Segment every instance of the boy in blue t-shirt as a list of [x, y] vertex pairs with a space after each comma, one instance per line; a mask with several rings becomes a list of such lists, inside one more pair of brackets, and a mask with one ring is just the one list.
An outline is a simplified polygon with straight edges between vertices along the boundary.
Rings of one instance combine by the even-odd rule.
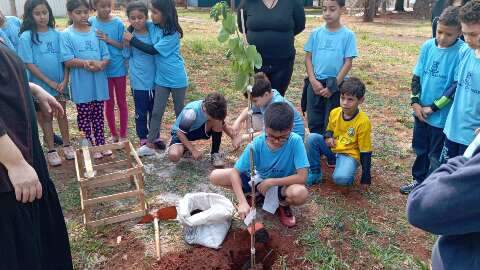
[[356, 39], [354, 33], [349, 29], [341, 24], [340, 19], [345, 6], [345, 0], [327, 0], [323, 2], [323, 14], [326, 24], [314, 30], [313, 31], [304, 47], [306, 54], [305, 60], [308, 77], [308, 86], [304, 87], [304, 91], [302, 95], [302, 106], [307, 113], [308, 126], [311, 133], [323, 134], [327, 126], [329, 114], [331, 110], [339, 106], [339, 97], [340, 95], [338, 86], [346, 79], [348, 73], [352, 67], [353, 58], [357, 57]]
[[18, 45], [19, 39], [19, 33], [21, 25], [21, 20], [18, 18], [14, 16], [4, 16], [2, 12], [0, 10], [0, 28], [8, 38], [10, 42], [16, 50]]
[[[303, 119], [300, 114], [295, 108], [291, 102], [284, 97], [276, 90], [271, 88], [271, 83], [267, 76], [262, 72], [260, 72], [255, 75], [251, 94], [253, 115], [260, 114], [262, 119], [262, 125], [263, 123], [263, 116], [268, 106], [273, 103], [278, 102], [288, 103], [294, 112], [294, 122], [292, 131], [300, 136], [303, 140], [305, 132]], [[235, 148], [239, 146], [242, 141], [248, 140], [249, 136], [248, 134], [239, 134], [241, 126], [248, 118], [248, 108], [245, 108], [235, 121], [232, 127], [234, 131], [237, 135], [233, 142]]]
[[291, 105], [281, 102], [276, 102], [267, 107], [264, 117], [265, 132], [254, 139], [252, 143], [248, 145], [236, 163], [234, 168], [214, 170], [209, 177], [210, 181], [216, 185], [233, 189], [239, 203], [238, 210], [240, 217], [244, 218], [251, 210], [247, 199], [244, 193], [250, 192], [250, 153], [252, 149], [255, 170], [258, 177], [264, 180], [256, 184], [257, 189], [264, 197], [270, 188], [277, 189], [279, 206], [277, 210], [281, 223], [288, 227], [295, 226], [296, 222], [289, 205], [301, 205], [305, 203], [308, 193], [304, 185], [308, 172], [309, 163], [302, 138], [297, 134], [292, 132], [294, 115]]
[[[224, 123], [227, 113], [227, 103], [225, 97], [219, 93], [210, 93], [203, 100], [199, 100], [188, 103], [183, 109], [177, 118], [171, 130], [171, 140], [169, 148], [167, 150], [167, 155], [170, 161], [175, 162], [179, 161], [185, 153], [189, 151], [194, 159], [201, 159], [202, 153], [196, 149], [192, 142], [198, 140], [205, 140], [212, 139], [211, 154], [211, 160], [214, 167], [223, 167], [224, 163], [223, 159], [219, 151], [221, 143], [222, 131], [226, 132], [229, 137], [233, 139], [231, 128]], [[141, 156], [151, 155], [155, 154], [155, 150], [147, 144], [139, 148], [138, 153]]]
[[462, 30], [458, 16], [459, 7], [449, 7], [442, 12], [438, 20], [436, 37], [427, 41], [422, 45], [416, 66], [413, 71], [411, 105], [414, 112], [414, 123], [412, 147], [417, 155], [412, 167], [413, 182], [403, 185], [400, 189], [401, 194], [408, 194], [439, 166], [439, 160], [445, 137], [443, 131], [445, 123], [451, 104], [451, 86], [454, 80], [454, 76], [460, 59], [458, 53], [464, 42], [458, 38]]
[[463, 154], [468, 146], [473, 140], [475, 136], [474, 130], [480, 127], [480, 2], [477, 0], [468, 3], [460, 9], [460, 20], [465, 41], [469, 46], [464, 45], [460, 50], [460, 60], [455, 78], [457, 83], [454, 100], [446, 121], [444, 131], [446, 137], [440, 160], [443, 164], [450, 158]]

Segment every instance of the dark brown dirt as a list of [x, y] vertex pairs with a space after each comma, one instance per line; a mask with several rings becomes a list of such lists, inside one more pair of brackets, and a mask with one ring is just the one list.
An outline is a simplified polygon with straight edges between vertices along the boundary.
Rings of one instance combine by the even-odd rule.
[[[185, 251], [165, 254], [154, 266], [155, 269], [175, 270], [198, 269], [215, 269], [219, 270], [238, 269], [250, 269], [250, 234], [245, 230], [236, 230], [229, 233], [224, 242], [222, 248], [215, 250], [203, 247], [196, 246]], [[294, 243], [295, 238], [290, 236], [283, 236], [274, 231], [269, 231], [270, 241], [265, 244], [261, 243], [256, 244], [256, 265], [254, 269], [276, 269], [275, 262], [279, 256], [285, 256], [291, 260], [288, 264], [290, 269], [303, 269], [301, 261], [292, 261], [301, 255], [302, 248], [298, 246]]]

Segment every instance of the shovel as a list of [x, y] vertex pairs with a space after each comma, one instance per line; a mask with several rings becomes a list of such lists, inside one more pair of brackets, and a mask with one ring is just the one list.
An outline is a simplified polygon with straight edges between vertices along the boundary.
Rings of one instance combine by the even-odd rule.
[[160, 259], [161, 251], [160, 247], [159, 228], [159, 220], [171, 220], [176, 218], [177, 214], [176, 207], [174, 206], [169, 206], [171, 207], [167, 207], [156, 210], [153, 214], [148, 214], [142, 217], [142, 219], [137, 223], [140, 224], [144, 224], [153, 222], [154, 224], [155, 235], [156, 251], [157, 259], [159, 260]]

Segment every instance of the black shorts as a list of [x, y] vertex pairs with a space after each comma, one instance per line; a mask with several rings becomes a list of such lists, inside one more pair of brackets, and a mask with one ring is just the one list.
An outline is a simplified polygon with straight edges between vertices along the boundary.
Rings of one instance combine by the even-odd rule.
[[[204, 140], [209, 140], [211, 136], [211, 132], [207, 132], [206, 129], [205, 122], [204, 124], [198, 128], [187, 133], [185, 133], [186, 136], [189, 141]], [[182, 144], [176, 133], [177, 132], [172, 132], [171, 135], [171, 140], [170, 145], [177, 144]]]
[[[249, 183], [251, 178], [249, 177], [251, 176], [246, 173], [240, 173], [240, 176], [242, 184], [242, 192], [246, 194], [251, 192], [251, 187]], [[282, 189], [286, 187], [284, 186], [279, 186], [278, 191], [278, 197], [280, 201], [283, 201], [287, 198], [280, 193], [282, 193]], [[262, 197], [264, 196], [262, 195], [261, 195]], [[258, 187], [258, 184], [257, 185]]]

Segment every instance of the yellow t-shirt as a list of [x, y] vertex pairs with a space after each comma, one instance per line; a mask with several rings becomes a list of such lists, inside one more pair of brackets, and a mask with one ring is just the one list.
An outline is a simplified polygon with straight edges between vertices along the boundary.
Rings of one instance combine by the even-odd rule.
[[343, 119], [341, 107], [337, 107], [330, 112], [328, 125], [326, 131], [333, 133], [333, 137], [336, 143], [335, 147], [331, 149], [334, 153], [339, 153], [348, 155], [359, 161], [360, 159], [360, 152], [372, 152], [371, 135], [371, 124], [368, 117], [361, 109], [353, 119], [347, 121]]

